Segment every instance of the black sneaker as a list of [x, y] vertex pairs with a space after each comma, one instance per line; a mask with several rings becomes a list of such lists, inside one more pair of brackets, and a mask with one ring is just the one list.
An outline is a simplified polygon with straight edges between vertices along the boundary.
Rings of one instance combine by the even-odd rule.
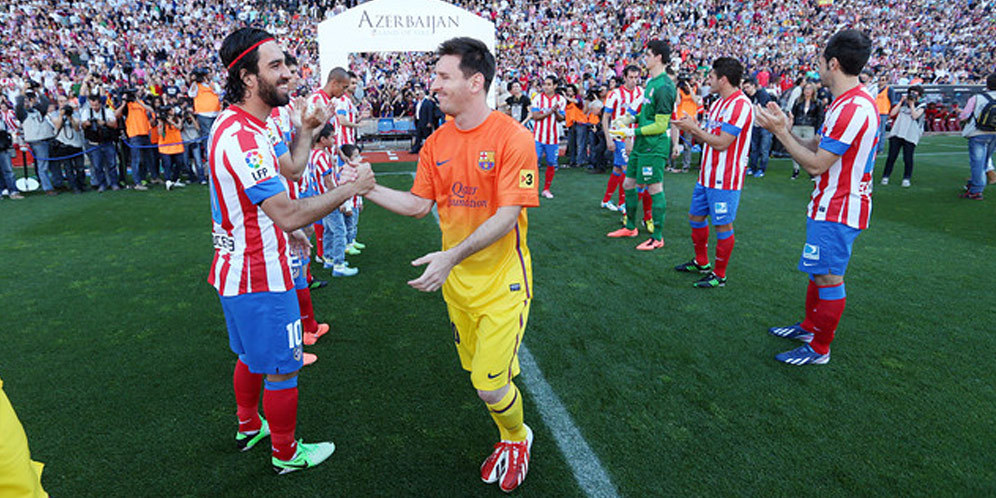
[[674, 267], [675, 270], [680, 272], [697, 273], [711, 273], [712, 267], [710, 262], [704, 265], [699, 265], [694, 259], [685, 263], [678, 265]]
[[694, 286], [698, 288], [708, 288], [725, 287], [727, 279], [726, 277], [719, 277], [714, 273], [710, 272], [710, 274], [704, 277], [698, 281], [694, 283]]

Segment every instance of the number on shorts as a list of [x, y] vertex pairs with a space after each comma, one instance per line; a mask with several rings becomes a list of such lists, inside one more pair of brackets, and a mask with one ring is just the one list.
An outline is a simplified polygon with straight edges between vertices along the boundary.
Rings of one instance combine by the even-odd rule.
[[302, 325], [300, 320], [286, 324], [287, 335], [290, 349], [301, 346], [302, 342]]

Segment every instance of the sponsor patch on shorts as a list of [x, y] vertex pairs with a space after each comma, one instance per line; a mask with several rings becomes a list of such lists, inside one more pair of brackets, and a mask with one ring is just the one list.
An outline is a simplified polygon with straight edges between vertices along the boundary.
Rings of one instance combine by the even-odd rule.
[[807, 243], [804, 245], [803, 256], [804, 259], [815, 260], [820, 260], [820, 247], [812, 244]]
[[643, 176], [652, 176], [653, 174], [653, 167], [651, 166], [646, 166], [642, 168], [642, 172]]
[[717, 214], [727, 214], [728, 212], [728, 206], [726, 202], [716, 202], [714, 205], [714, 212]]

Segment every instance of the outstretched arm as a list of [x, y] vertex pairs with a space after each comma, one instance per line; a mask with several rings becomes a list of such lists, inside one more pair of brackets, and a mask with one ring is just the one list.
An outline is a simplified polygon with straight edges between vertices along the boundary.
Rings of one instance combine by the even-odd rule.
[[452, 268], [468, 257], [489, 246], [510, 232], [517, 222], [522, 206], [504, 206], [498, 208], [496, 212], [465, 239], [457, 245], [448, 250], [429, 253], [413, 261], [412, 266], [419, 266], [428, 264], [423, 274], [418, 278], [407, 282], [413, 288], [427, 292], [432, 292], [438, 290], [446, 280]]
[[434, 201], [417, 196], [409, 192], [396, 190], [378, 184], [371, 190], [364, 195], [367, 199], [397, 214], [417, 218], [422, 218], [431, 211]]

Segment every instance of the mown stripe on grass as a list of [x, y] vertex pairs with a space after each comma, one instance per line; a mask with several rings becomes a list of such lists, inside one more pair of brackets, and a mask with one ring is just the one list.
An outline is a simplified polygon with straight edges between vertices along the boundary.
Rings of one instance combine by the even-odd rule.
[[[553, 435], [556, 443], [569, 465], [579, 486], [587, 496], [601, 498], [614, 498], [619, 495], [616, 489], [599, 459], [591, 449], [564, 406], [543, 375], [538, 365], [525, 344], [522, 344], [518, 353], [524, 386], [536, 403], [541, 418]], [[432, 212], [438, 226], [439, 213], [434, 205]], [[411, 171], [411, 177], [415, 178], [415, 173]]]

